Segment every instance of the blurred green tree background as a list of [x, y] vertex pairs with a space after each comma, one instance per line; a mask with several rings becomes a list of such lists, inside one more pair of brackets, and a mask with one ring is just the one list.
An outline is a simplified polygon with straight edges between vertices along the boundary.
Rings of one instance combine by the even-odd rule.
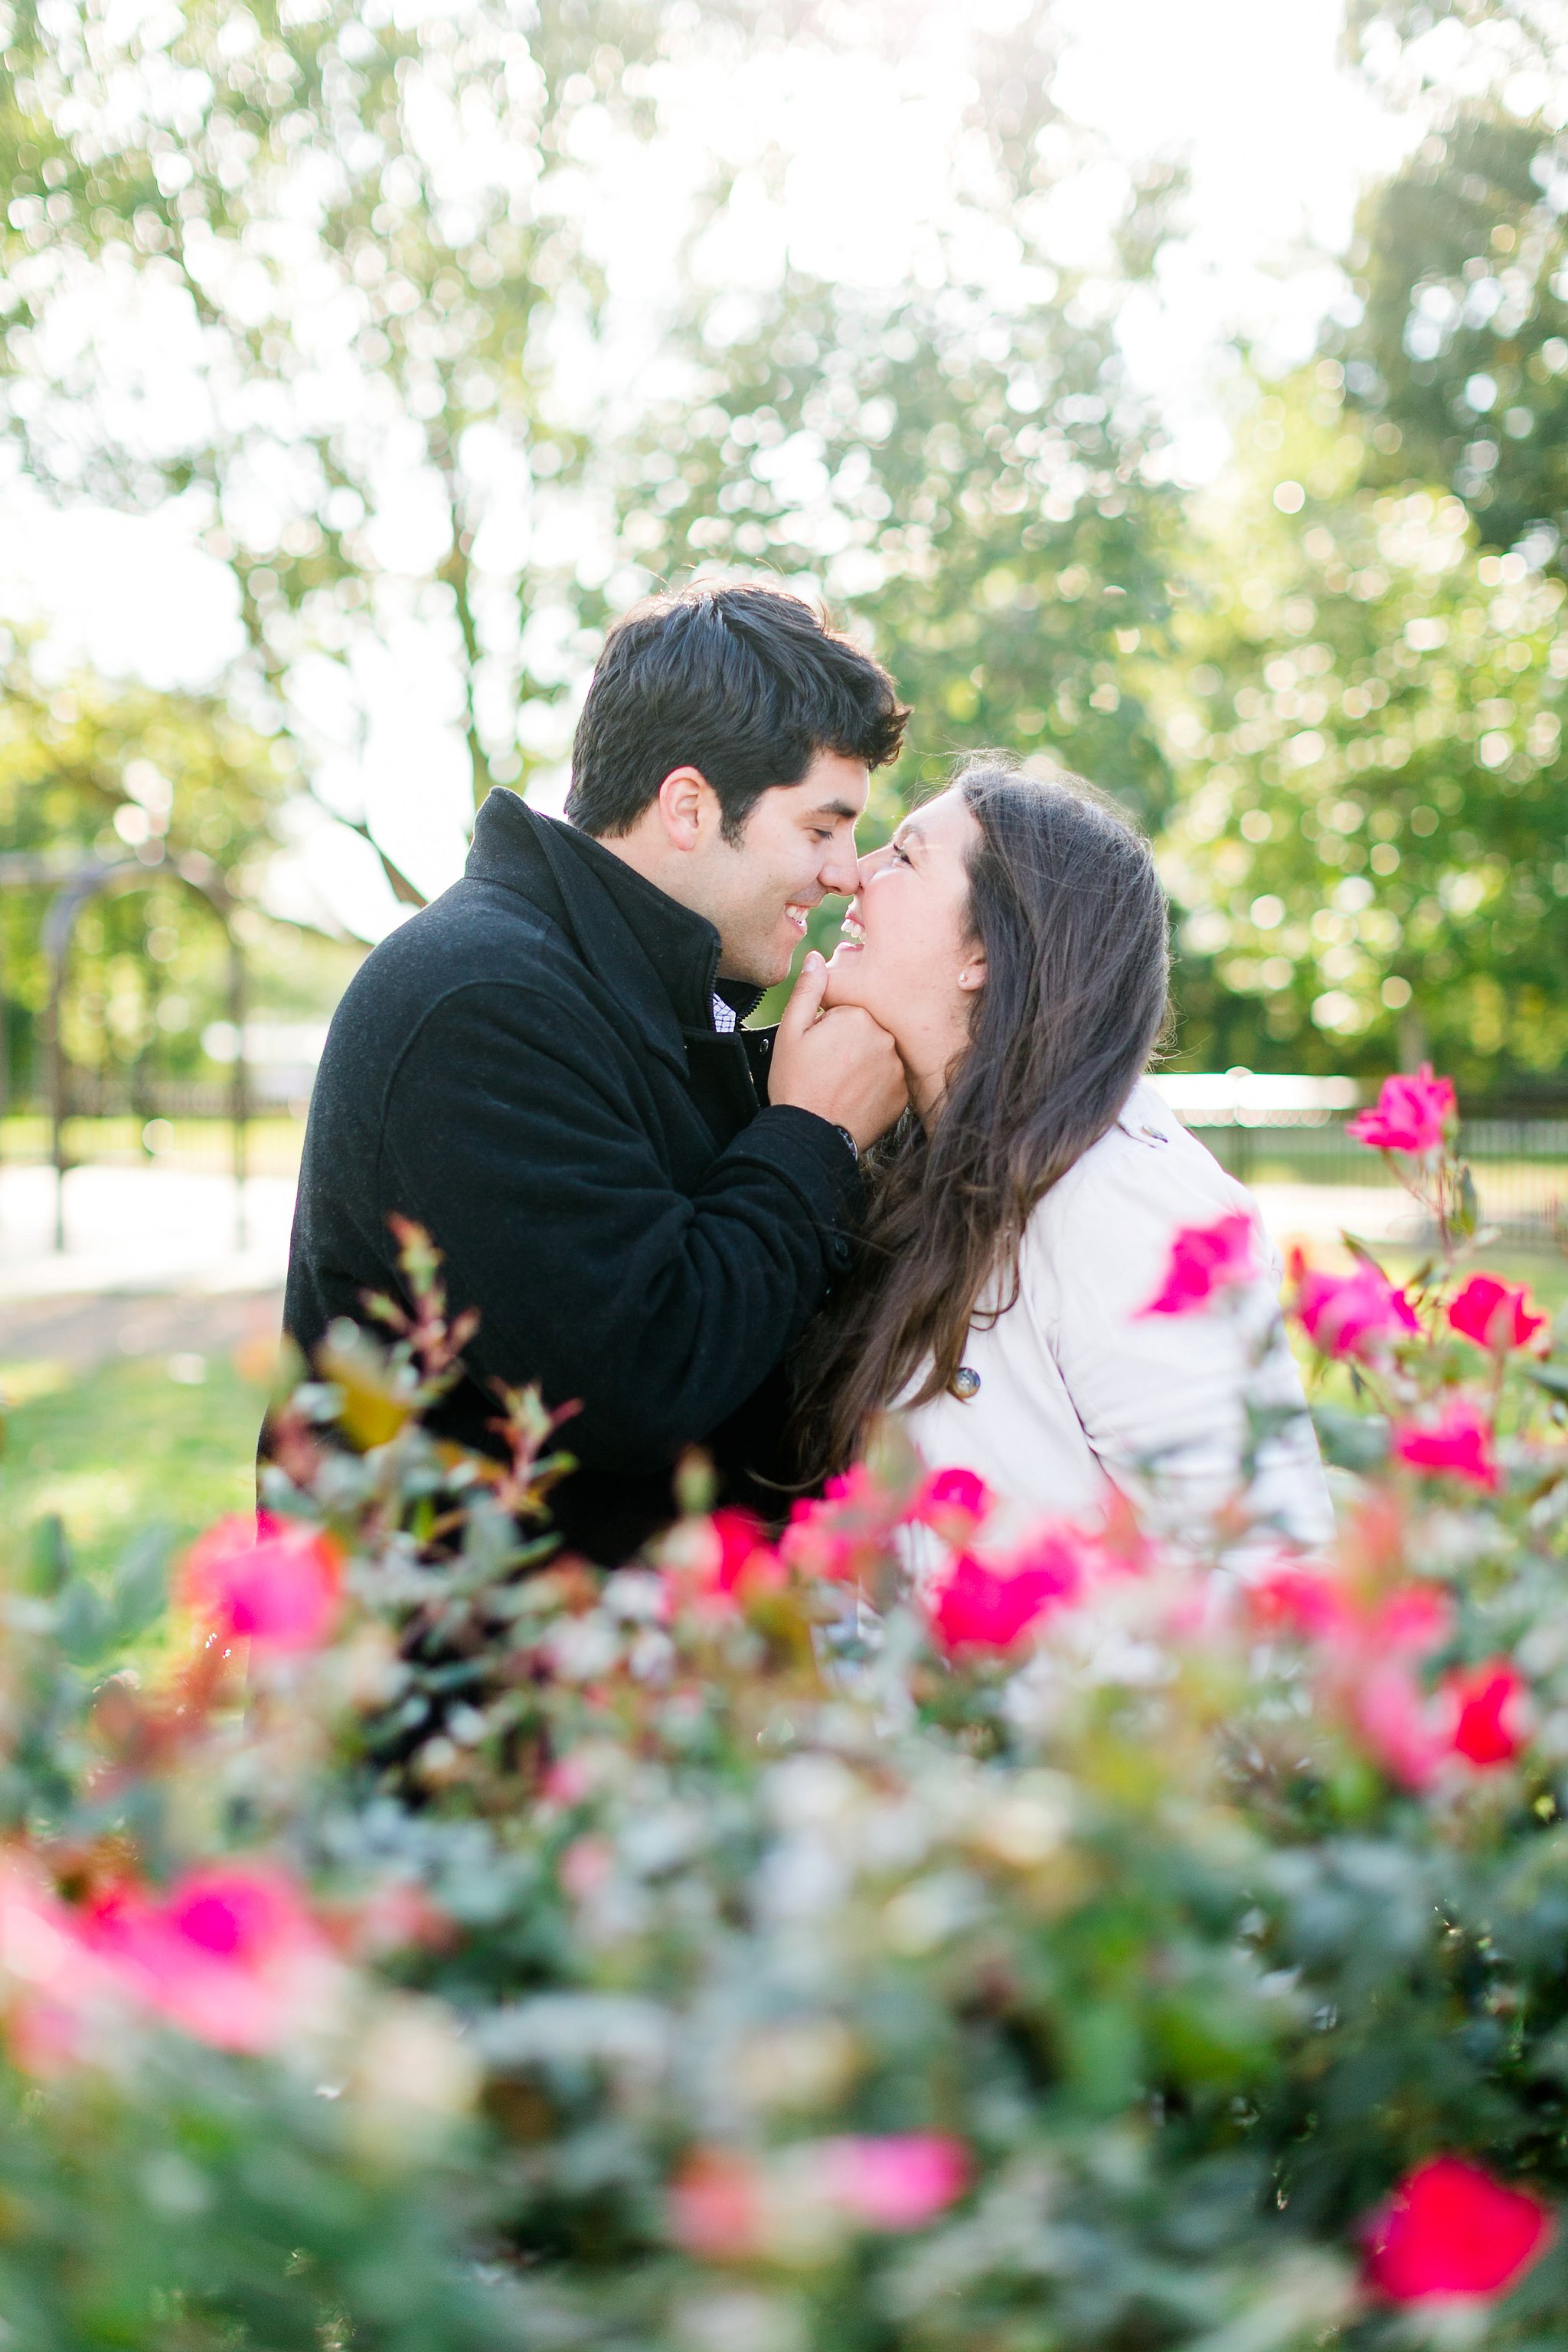
[[[628, 202], [625, 156], [668, 155], [673, 87], [838, 43], [897, 46], [893, 22], [718, 0], [547, 0], [529, 23], [501, 0], [390, 13], [331, 0], [212, 0], [124, 17], [74, 1], [11, 12], [0, 118], [8, 206], [0, 237], [0, 414], [18, 475], [37, 499], [176, 513], [233, 597], [234, 656], [209, 693], [175, 693], [58, 674], [20, 637], [0, 678], [0, 847], [157, 858], [164, 844], [208, 856], [249, 908], [268, 1001], [289, 1001], [284, 963], [317, 918], [280, 920], [268, 880], [310, 822], [357, 832], [404, 903], [444, 879], [416, 825], [397, 831], [354, 785], [390, 668], [428, 677], [478, 801], [498, 781], [550, 793], [605, 622], [646, 588], [702, 570], [769, 573], [817, 590], [890, 661], [917, 712], [909, 752], [873, 815], [929, 785], [955, 750], [989, 743], [1079, 769], [1121, 795], [1157, 834], [1177, 908], [1181, 1063], [1371, 1073], [1427, 1053], [1492, 1097], [1552, 1093], [1568, 1027], [1568, 757], [1563, 744], [1568, 146], [1553, 95], [1568, 56], [1554, 12], [1531, 6], [1351, 5], [1347, 52], [1370, 88], [1432, 126], [1363, 206], [1342, 302], [1312, 362], [1277, 379], [1242, 352], [1227, 387], [1231, 459], [1198, 491], [1173, 479], [1166, 419], [1128, 364], [1120, 323], [1183, 226], [1183, 174], [1164, 164], [1123, 187], [1104, 263], [1051, 259], [1050, 205], [1086, 164], [1085, 137], [1057, 106], [1058, 26], [1047, 0], [971, 38], [949, 190], [908, 281], [847, 283], [790, 248], [764, 267], [756, 186], [789, 199], [785, 160], [765, 156], [750, 177], [688, 154], [677, 269], [649, 343], [629, 336], [596, 205]], [[84, 936], [72, 1052], [195, 1070], [222, 983], [211, 940], [153, 891], [108, 909]], [[13, 1068], [33, 1066], [43, 885], [5, 905]], [[346, 967], [326, 950], [310, 971], [329, 991]]]

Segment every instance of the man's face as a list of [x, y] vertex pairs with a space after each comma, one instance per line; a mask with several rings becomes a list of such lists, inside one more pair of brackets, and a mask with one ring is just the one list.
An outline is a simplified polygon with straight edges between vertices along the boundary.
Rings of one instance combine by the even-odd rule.
[[720, 976], [766, 987], [786, 978], [794, 953], [805, 934], [808, 911], [828, 895], [854, 893], [858, 877], [854, 829], [867, 804], [869, 773], [865, 761], [821, 751], [799, 783], [765, 790], [751, 812], [740, 840], [732, 845], [715, 835], [705, 848], [700, 908], [721, 932]]

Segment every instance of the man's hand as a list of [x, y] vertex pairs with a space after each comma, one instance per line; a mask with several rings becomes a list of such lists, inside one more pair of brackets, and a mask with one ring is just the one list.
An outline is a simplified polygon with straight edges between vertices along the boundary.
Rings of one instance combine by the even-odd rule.
[[768, 1091], [772, 1104], [799, 1107], [847, 1129], [862, 1150], [891, 1126], [908, 1105], [907, 1081], [891, 1036], [860, 1007], [846, 1006], [821, 1011], [828, 967], [815, 950], [806, 958], [778, 1028], [769, 1066]]

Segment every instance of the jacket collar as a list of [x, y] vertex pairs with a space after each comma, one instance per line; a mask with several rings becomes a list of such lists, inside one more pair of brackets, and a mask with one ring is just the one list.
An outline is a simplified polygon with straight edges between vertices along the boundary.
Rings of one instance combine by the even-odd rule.
[[[712, 1032], [712, 1004], [721, 941], [713, 924], [665, 894], [585, 834], [529, 808], [516, 793], [496, 786], [479, 808], [465, 874], [513, 889], [561, 922], [588, 966], [635, 1020], [650, 1046], [684, 1073], [686, 1031]], [[732, 983], [725, 983], [726, 1001], [733, 1002]]]

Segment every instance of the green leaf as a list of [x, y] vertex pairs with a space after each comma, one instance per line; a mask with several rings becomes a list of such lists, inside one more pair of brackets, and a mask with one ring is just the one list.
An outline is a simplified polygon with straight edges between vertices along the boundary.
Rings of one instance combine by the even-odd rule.
[[1554, 1397], [1568, 1401], [1568, 1366], [1548, 1362], [1538, 1364], [1527, 1364], [1523, 1367], [1528, 1380]]
[[62, 1519], [54, 1513], [40, 1519], [34, 1528], [28, 1549], [26, 1580], [29, 1590], [40, 1595], [52, 1595], [59, 1591], [72, 1572], [72, 1556]]
[[1312, 1408], [1311, 1416], [1325, 1460], [1335, 1466], [1363, 1475], [1379, 1468], [1387, 1459], [1389, 1426], [1384, 1415], [1353, 1413], [1342, 1407], [1321, 1405]]
[[163, 1609], [167, 1595], [167, 1567], [173, 1542], [173, 1529], [157, 1523], [136, 1537], [115, 1570], [109, 1612], [111, 1637], [118, 1642], [130, 1642], [153, 1623]]
[[109, 1606], [95, 1587], [83, 1576], [74, 1576], [61, 1593], [56, 1621], [57, 1639], [66, 1656], [77, 1664], [89, 1664], [100, 1657], [110, 1643], [112, 1621]]

